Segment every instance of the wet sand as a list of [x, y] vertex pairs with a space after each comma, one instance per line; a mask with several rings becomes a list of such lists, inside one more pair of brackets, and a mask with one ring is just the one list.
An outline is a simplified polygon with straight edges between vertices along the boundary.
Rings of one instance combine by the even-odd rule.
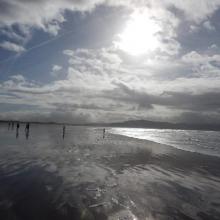
[[177, 219], [220, 220], [220, 158], [176, 149], [172, 147], [151, 142], [107, 133], [105, 139], [102, 138], [102, 129], [78, 127], [67, 127], [64, 141], [61, 132], [62, 128], [54, 126], [31, 125], [30, 136], [27, 141], [23, 136], [22, 129], [18, 140], [13, 133], [7, 132], [3, 125], [0, 129], [1, 146], [0, 153], [0, 219], [9, 220], [28, 220], [32, 219], [41, 220], [97, 219], [98, 220], [129, 219], [151, 220], [155, 219], [164, 220]]

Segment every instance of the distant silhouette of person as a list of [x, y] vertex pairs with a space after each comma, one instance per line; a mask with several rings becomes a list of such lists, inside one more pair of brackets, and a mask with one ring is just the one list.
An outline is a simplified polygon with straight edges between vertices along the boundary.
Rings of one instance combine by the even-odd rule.
[[105, 137], [105, 127], [103, 130], [103, 140]]
[[12, 122], [12, 126], [11, 129], [14, 130], [14, 122]]
[[29, 123], [26, 123], [25, 130], [25, 134], [27, 140], [29, 136], [29, 132], [30, 124]]
[[17, 122], [16, 127], [16, 138], [18, 138], [19, 134], [19, 129], [20, 125], [19, 122]]
[[8, 122], [8, 130], [10, 130], [11, 124], [12, 123]]
[[66, 128], [64, 124], [63, 127], [63, 136], [62, 136], [64, 140], [65, 134], [65, 130]]

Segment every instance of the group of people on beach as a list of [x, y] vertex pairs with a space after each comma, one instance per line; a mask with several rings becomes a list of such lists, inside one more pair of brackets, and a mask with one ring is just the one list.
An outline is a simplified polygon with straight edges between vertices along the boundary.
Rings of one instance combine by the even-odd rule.
[[[20, 122], [16, 122], [12, 121], [10, 122], [8, 122], [8, 130], [14, 130], [14, 127], [16, 123], [16, 138], [20, 137], [19, 136], [19, 134]], [[30, 127], [30, 123], [28, 121], [25, 125], [25, 136], [27, 140], [29, 136]], [[66, 131], [66, 126], [64, 125], [63, 124], [62, 131], [62, 137], [64, 140]], [[103, 128], [103, 140], [105, 137], [105, 128]]]
[[[13, 122], [8, 122], [8, 130], [14, 130], [14, 127], [16, 123], [16, 138], [20, 137], [19, 136], [19, 134], [20, 122], [16, 122], [12, 121]], [[25, 125], [25, 136], [27, 140], [29, 136], [30, 127], [30, 123], [28, 121]]]

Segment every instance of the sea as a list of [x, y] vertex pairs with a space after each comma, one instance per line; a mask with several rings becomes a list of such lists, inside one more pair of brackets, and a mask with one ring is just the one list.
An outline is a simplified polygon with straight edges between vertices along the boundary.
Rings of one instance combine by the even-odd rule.
[[182, 150], [204, 154], [216, 156], [220, 157], [220, 131], [214, 131], [192, 130], [185, 130], [163, 129], [154, 129], [134, 128], [112, 128], [108, 130], [112, 133], [123, 135], [139, 139], [150, 140], [159, 143], [168, 145]]
[[25, 124], [20, 124], [19, 130], [10, 128], [4, 122], [0, 126], [0, 219], [5, 220], [144, 220], [220, 220], [220, 132], [208, 131], [172, 130], [125, 128], [107, 128], [103, 138], [103, 127], [67, 126], [63, 137], [63, 125], [30, 124], [29, 136], [25, 136]]

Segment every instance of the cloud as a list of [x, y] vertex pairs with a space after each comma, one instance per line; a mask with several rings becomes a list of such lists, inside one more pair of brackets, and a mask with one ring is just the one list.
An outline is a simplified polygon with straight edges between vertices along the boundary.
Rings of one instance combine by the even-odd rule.
[[[173, 0], [149, 0], [145, 1], [135, 0], [93, 0], [89, 1], [67, 0], [28, 0], [0, 0], [0, 24], [1, 32], [8, 40], [1, 43], [0, 47], [15, 52], [20, 53], [25, 51], [24, 45], [30, 38], [33, 29], [39, 29], [57, 36], [67, 18], [66, 11], [90, 12], [100, 5], [111, 7], [125, 7], [127, 13], [132, 14], [135, 10], [147, 11], [148, 16], [160, 27], [157, 36], [160, 44], [151, 54], [145, 55], [137, 59], [126, 54], [114, 47], [92, 49], [80, 48], [72, 50], [68, 48], [62, 52], [67, 62], [67, 66], [53, 65], [50, 74], [54, 77], [52, 82], [41, 83], [25, 78], [20, 72], [12, 76], [8, 80], [0, 82], [0, 95], [1, 105], [8, 105], [4, 109], [14, 106], [10, 115], [6, 110], [1, 112], [2, 117], [26, 118], [39, 120], [54, 121], [52, 120], [77, 122], [84, 121], [123, 120], [135, 118], [154, 118], [172, 121], [180, 119], [187, 122], [196, 117], [198, 122], [203, 116], [208, 121], [213, 121], [220, 116], [220, 105], [219, 101], [220, 93], [220, 58], [217, 45], [211, 48], [198, 50], [191, 48], [184, 48], [184, 44], [181, 40], [179, 34], [183, 31], [180, 26], [188, 26], [198, 31], [190, 34], [198, 34], [202, 27], [209, 31], [217, 32], [212, 22], [211, 16], [219, 9], [220, 0], [205, 0], [197, 1], [187, 0], [183, 1]], [[29, 49], [30, 50], [41, 47], [52, 40], [49, 40]]]
[[0, 47], [6, 50], [16, 52], [18, 53], [26, 51], [24, 50], [26, 49], [22, 46], [15, 43], [9, 42], [10, 41], [5, 41], [1, 43], [0, 42]]
[[210, 114], [209, 112], [198, 112], [192, 111], [194, 112], [189, 111], [188, 112], [184, 112], [181, 114], [177, 116], [175, 120], [178, 122], [188, 122], [198, 124], [204, 124], [202, 123], [209, 124], [220, 124], [219, 113], [213, 114], [215, 113]]
[[[220, 81], [220, 76], [217, 71], [219, 68], [218, 64], [220, 57], [216, 54], [209, 54], [192, 51], [179, 58], [174, 59], [168, 56], [163, 56], [160, 54], [143, 57], [143, 60], [134, 60], [114, 48], [110, 47], [111, 48], [63, 50], [68, 63], [67, 68], [63, 69], [64, 79], [56, 79], [52, 82], [44, 84], [29, 80], [21, 75], [15, 75], [0, 84], [0, 97], [1, 103], [7, 103], [27, 106], [33, 103], [37, 106], [34, 110], [29, 110], [29, 116], [31, 113], [38, 115], [39, 111], [42, 119], [44, 115], [51, 119], [52, 113], [60, 114], [60, 120], [66, 118], [65, 113], [71, 120], [79, 115], [85, 116], [86, 120], [95, 121], [110, 121], [118, 119], [123, 120], [137, 118], [155, 119], [169, 121], [177, 121], [177, 117], [187, 120], [187, 117], [183, 117], [184, 113], [194, 113], [198, 115], [210, 114], [210, 120], [220, 115], [220, 101], [219, 103], [220, 91], [219, 87]], [[215, 67], [215, 74], [210, 75], [213, 71], [207, 69], [201, 68], [195, 75], [195, 68], [201, 67], [205, 62], [209, 65]], [[60, 71], [62, 66], [54, 65], [52, 69], [55, 71]]]
[[87, 1], [81, 1], [59, 0], [55, 1], [49, 0], [31, 0], [27, 1], [21, 0], [2, 0], [0, 3], [0, 27], [8, 26], [12, 26], [15, 24], [28, 28], [29, 27], [35, 27], [56, 35], [60, 28], [59, 24], [65, 21], [64, 14], [64, 10], [81, 11], [88, 11], [92, 10], [95, 6], [103, 1], [99, 0]]
[[58, 109], [56, 110], [63, 111], [70, 111], [78, 109], [95, 110], [109, 111], [110, 110], [109, 107], [111, 106], [104, 106], [105, 104], [100, 105], [88, 102], [89, 103], [71, 103], [61, 102], [59, 103], [53, 103], [53, 105]]
[[118, 39], [113, 42], [116, 47], [135, 55], [142, 54], [152, 53], [154, 51], [157, 53], [166, 53], [171, 56], [177, 54], [182, 47], [176, 39], [177, 36], [176, 31], [180, 21], [174, 14], [167, 10], [160, 8], [153, 8], [153, 9], [145, 7], [140, 9], [134, 9], [134, 12], [130, 16], [130, 18], [125, 25], [125, 29], [122, 33], [117, 35]]
[[57, 65], [53, 65], [53, 66], [52, 70], [56, 72], [56, 71], [60, 71], [62, 68], [62, 66]]
[[49, 122], [68, 123], [87, 123], [91, 122], [91, 118], [89, 114], [85, 114], [81, 112], [65, 112], [67, 111], [62, 112], [54, 110], [53, 110], [49, 112], [45, 112], [45, 109], [31, 110], [30, 111], [28, 106], [22, 106], [22, 110], [20, 111], [16, 111], [4, 112], [0, 114], [0, 120], [9, 120], [7, 119], [14, 120], [28, 121], [33, 122], [31, 121], [38, 122]]
[[115, 89], [111, 90], [104, 91], [104, 97], [113, 99], [118, 100], [121, 102], [125, 102], [129, 104], [137, 104], [139, 108], [143, 108], [146, 110], [152, 109], [153, 107], [152, 103], [152, 98], [154, 98], [154, 96], [146, 94], [146, 93], [136, 91], [131, 89], [127, 86], [125, 84], [119, 83], [113, 83], [117, 86]]
[[17, 74], [19, 75], [14, 75], [10, 76], [10, 79], [14, 80], [18, 82], [25, 82], [25, 79], [23, 75]]
[[217, 54], [207, 55], [206, 53], [202, 54], [199, 53], [195, 51], [192, 51], [182, 56], [182, 60], [184, 63], [185, 64], [191, 65], [194, 74], [198, 75], [202, 76], [202, 75], [206, 76], [210, 78], [214, 77], [219, 76], [220, 64], [220, 58], [219, 54]]
[[[220, 2], [219, 0], [215, 0], [211, 1], [207, 0], [194, 1], [188, 0], [183, 1], [179, 0], [180, 1], [172, 0], [165, 0], [164, 3], [161, 3], [164, 1], [159, 0], [160, 4], [164, 4], [168, 5], [169, 6], [173, 6], [182, 11], [185, 15], [186, 20], [192, 21], [198, 24], [210, 17], [219, 7], [220, 6]], [[195, 10], [196, 8], [196, 12], [195, 14]]]
[[78, 49], [70, 52], [70, 50], [64, 52], [64, 54], [68, 54], [69, 60], [69, 65], [67, 77], [68, 81], [72, 83], [75, 88], [83, 89], [84, 88], [91, 90], [98, 91], [102, 90], [107, 87], [111, 87], [111, 81], [115, 74], [120, 70], [121, 58], [111, 49], [99, 49], [95, 50], [91, 49], [90, 50], [86, 49]]
[[220, 91], [216, 92], [211, 92], [199, 94], [195, 94], [189, 93], [164, 91], [162, 94], [152, 94], [135, 90], [130, 88], [124, 84], [120, 83], [116, 83], [116, 89], [112, 90], [105, 91], [105, 97], [113, 99], [117, 99], [124, 102], [133, 103], [137, 104], [139, 108], [143, 108], [147, 110], [154, 108], [154, 105], [158, 105], [180, 110], [195, 111], [205, 111], [216, 112], [220, 111], [220, 101], [219, 99], [220, 95]]
[[54, 77], [58, 77], [61, 73], [60, 71], [62, 70], [62, 66], [57, 65], [53, 65], [52, 70], [52, 72], [50, 72], [50, 75]]
[[[176, 56], [180, 53], [182, 46], [178, 39], [178, 28], [185, 19], [189, 23], [190, 27], [197, 27], [201, 22], [204, 28], [211, 30], [214, 28], [209, 19], [220, 6], [220, 0], [214, 0], [210, 2], [209, 0], [194, 1], [188, 0], [184, 1], [176, 0], [149, 0], [145, 1], [131, 0], [119, 0], [121, 1], [105, 0], [80, 1], [76, 0], [59, 0], [55, 1], [49, 0], [32, 0], [28, 1], [20, 0], [2, 0], [0, 3], [0, 26], [2, 30], [1, 33], [17, 43], [6, 42], [1, 46], [12, 51], [21, 52], [25, 50], [21, 44], [24, 45], [31, 37], [31, 33], [33, 29], [40, 29], [53, 35], [57, 35], [61, 28], [61, 24], [66, 21], [66, 12], [69, 11], [75, 12], [76, 11], [84, 13], [86, 12], [90, 12], [100, 5], [104, 5], [110, 7], [122, 7], [129, 9], [130, 13], [139, 10], [145, 10], [151, 19], [159, 25], [161, 31], [158, 34], [160, 45], [155, 52], [159, 53], [164, 53], [170, 56]], [[197, 9], [196, 14], [193, 8]]]
[[[60, 28], [59, 24], [64, 22], [65, 18], [64, 14], [66, 10], [73, 11], [79, 11], [83, 12], [90, 11], [97, 7], [99, 5], [118, 6], [122, 6], [127, 7], [131, 9], [138, 8], [144, 8], [148, 7], [157, 14], [169, 13], [170, 8], [174, 7], [184, 12], [186, 18], [197, 23], [202, 21], [209, 17], [219, 8], [220, 2], [219, 0], [212, 0], [211, 2], [208, 0], [194, 1], [188, 0], [182, 1], [178, 0], [158, 0], [154, 1], [122, 0], [118, 1], [108, 0], [76, 1], [78, 0], [59, 0], [55, 1], [51, 0], [31, 0], [27, 1], [21, 0], [2, 0], [0, 3], [0, 27], [8, 26], [12, 26], [15, 24], [25, 27], [34, 27], [42, 29], [52, 34], [57, 34]], [[174, 19], [173, 15], [170, 15], [173, 17], [170, 22]], [[162, 10], [162, 13], [157, 13]], [[196, 7], [196, 14], [195, 10]]]
[[210, 21], [205, 21], [203, 24], [203, 25], [206, 29], [210, 31], [214, 31], [215, 29], [215, 28], [211, 23]]
[[5, 36], [9, 38], [11, 40], [15, 40], [17, 42], [22, 42], [24, 41], [24, 37], [26, 36], [21, 36], [23, 35], [17, 33], [12, 29], [14, 28], [8, 27], [4, 27], [6, 28], [1, 28], [0, 30], [0, 34]]

